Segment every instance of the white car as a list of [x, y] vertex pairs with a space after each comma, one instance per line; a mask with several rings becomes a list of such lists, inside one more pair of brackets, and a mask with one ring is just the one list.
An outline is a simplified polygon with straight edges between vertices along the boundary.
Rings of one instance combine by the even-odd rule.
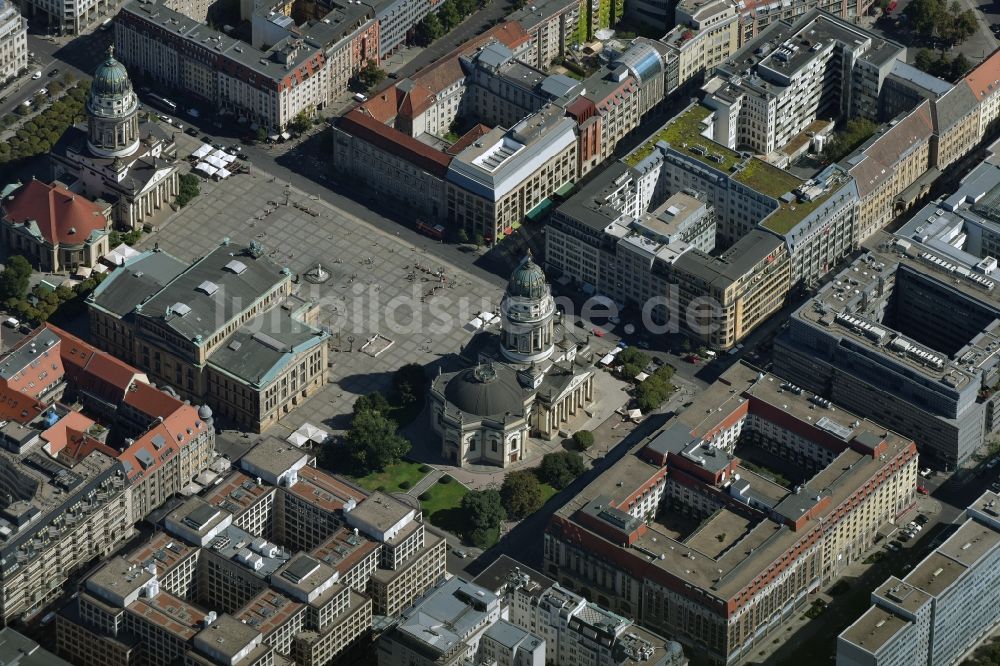
[[365, 102], [368, 100], [367, 96], [361, 93], [357, 93], [353, 95], [354, 100], [358, 102]]
[[933, 472], [931, 468], [927, 467], [920, 471], [920, 476], [924, 478], [927, 478], [931, 476]]
[[19, 326], [20, 322], [17, 318], [13, 317], [8, 317], [3, 321], [3, 325], [11, 328], [15, 328], [15, 329]]
[[48, 92], [47, 88], [44, 88], [44, 87], [40, 89], [36, 94], [40, 95], [44, 95], [48, 94]]
[[41, 78], [42, 76], [42, 72], [37, 70], [32, 74], [32, 78], [33, 80], [37, 80]]

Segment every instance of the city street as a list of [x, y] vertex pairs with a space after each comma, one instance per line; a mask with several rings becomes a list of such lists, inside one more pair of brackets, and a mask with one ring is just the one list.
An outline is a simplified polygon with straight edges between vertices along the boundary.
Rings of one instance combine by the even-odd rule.
[[[52, 38], [29, 33], [27, 40], [29, 52], [35, 55], [29, 59], [29, 66], [25, 75], [15, 81], [0, 92], [0, 115], [11, 112], [24, 101], [32, 98], [42, 88], [47, 86], [52, 79], [67, 73], [71, 74], [80, 79], [89, 79], [97, 65], [104, 59], [107, 47], [112, 41], [112, 31], [97, 30], [93, 34], [85, 35], [73, 40], [66, 38]], [[32, 80], [31, 75], [37, 71], [42, 71], [42, 78]], [[56, 77], [50, 76], [53, 69], [59, 69]]]

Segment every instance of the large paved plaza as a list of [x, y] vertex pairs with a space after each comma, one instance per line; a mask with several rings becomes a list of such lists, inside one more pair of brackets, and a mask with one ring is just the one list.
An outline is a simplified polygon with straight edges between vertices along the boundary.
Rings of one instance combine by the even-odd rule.
[[[258, 239], [269, 256], [299, 276], [299, 294], [320, 304], [317, 324], [331, 331], [331, 384], [283, 420], [276, 435], [283, 435], [282, 427], [293, 430], [306, 421], [341, 431], [357, 395], [388, 389], [394, 370], [412, 361], [432, 368], [462, 348], [473, 334], [464, 326], [481, 311], [496, 311], [505, 281], [500, 277], [492, 284], [461, 271], [417, 247], [290, 187], [266, 174], [237, 175], [221, 183], [203, 179], [199, 196], [138, 245], [143, 248], [158, 247], [184, 260], [194, 260], [227, 237], [239, 245]], [[328, 278], [318, 285], [309, 281], [307, 274], [320, 264]], [[367, 340], [378, 333], [383, 338], [362, 350]], [[179, 153], [186, 155], [195, 144], [189, 142]], [[375, 355], [377, 344], [389, 347]]]

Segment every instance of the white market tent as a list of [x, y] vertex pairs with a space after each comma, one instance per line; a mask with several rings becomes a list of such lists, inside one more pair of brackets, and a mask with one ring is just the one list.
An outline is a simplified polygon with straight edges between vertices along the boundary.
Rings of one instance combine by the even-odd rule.
[[90, 277], [92, 272], [92, 268], [85, 266], [79, 266], [74, 273], [74, 277], [81, 279], [86, 279]]
[[195, 169], [204, 173], [209, 176], [214, 175], [218, 170], [217, 168], [205, 162], [201, 162], [196, 165]]
[[477, 317], [472, 320], [466, 324], [465, 329], [472, 331], [476, 331], [481, 329], [483, 325], [483, 321], [478, 317]]
[[204, 161], [217, 169], [225, 167], [225, 162], [218, 158], [212, 155], [206, 157]]
[[642, 412], [638, 409], [632, 409], [628, 411], [628, 416], [631, 420], [635, 421], [639, 421], [642, 417]]
[[322, 445], [329, 437], [329, 432], [310, 423], [306, 422], [295, 431], [289, 435], [286, 441], [300, 447], [309, 444], [313, 444]]
[[611, 364], [614, 360], [614, 355], [609, 353], [600, 359], [600, 364], [606, 366]]
[[105, 273], [109, 271], [108, 267], [103, 264], [98, 264], [93, 267], [93, 272], [96, 273]]
[[219, 160], [223, 164], [228, 164], [236, 160], [235, 156], [231, 155], [228, 153], [220, 149], [215, 151], [210, 157]]
[[220, 168], [215, 175], [221, 179], [226, 179], [233, 174], [225, 168]]
[[193, 152], [191, 156], [197, 159], [199, 159], [211, 153], [213, 149], [209, 144], [203, 144]]
[[649, 376], [648, 374], [644, 372], [640, 372], [635, 376], [635, 380], [638, 382], [642, 382], [646, 380]]
[[126, 244], [122, 243], [102, 257], [103, 260], [112, 266], [121, 266], [129, 259], [141, 254]]

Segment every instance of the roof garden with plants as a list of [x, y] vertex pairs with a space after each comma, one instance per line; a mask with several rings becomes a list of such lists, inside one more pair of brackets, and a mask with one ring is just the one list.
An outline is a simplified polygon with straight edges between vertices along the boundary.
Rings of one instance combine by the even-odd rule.
[[664, 141], [676, 150], [730, 176], [734, 180], [775, 199], [799, 187], [803, 181], [794, 176], [754, 157], [745, 157], [723, 145], [702, 136], [706, 120], [713, 114], [710, 109], [702, 105], [693, 105], [677, 115], [645, 142], [624, 158], [627, 165], [634, 166], [650, 155], [658, 142]]

